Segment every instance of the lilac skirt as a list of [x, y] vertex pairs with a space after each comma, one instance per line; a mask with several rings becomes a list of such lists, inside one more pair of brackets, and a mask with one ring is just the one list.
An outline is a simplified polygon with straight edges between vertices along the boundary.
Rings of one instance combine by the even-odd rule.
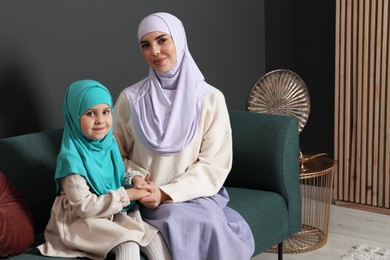
[[250, 260], [254, 251], [254, 239], [249, 226], [240, 214], [231, 208], [227, 207], [229, 199], [227, 192], [225, 188], [221, 188], [218, 194], [211, 197], [200, 198], [185, 202], [175, 203], [166, 203], [162, 204], [156, 209], [152, 210], [144, 207], [140, 207], [143, 219], [148, 223], [158, 228], [161, 232], [171, 252], [173, 260]]

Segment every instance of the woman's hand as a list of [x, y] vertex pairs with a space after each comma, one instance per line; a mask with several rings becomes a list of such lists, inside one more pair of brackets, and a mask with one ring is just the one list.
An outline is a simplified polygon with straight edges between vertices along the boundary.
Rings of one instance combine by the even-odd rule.
[[153, 209], [157, 208], [163, 201], [171, 199], [169, 196], [158, 187], [154, 185], [154, 183], [149, 181], [148, 183], [147, 181], [147, 185], [150, 189], [151, 193], [149, 196], [147, 196], [140, 199], [139, 198], [139, 202], [148, 208]]
[[141, 177], [139, 176], [134, 176], [132, 180], [133, 186], [132, 188], [128, 189], [126, 189], [127, 194], [130, 200], [138, 200], [143, 198], [147, 196], [150, 196], [155, 189], [155, 185], [151, 185]]
[[151, 182], [148, 182], [141, 177], [139, 176], [135, 176], [132, 181], [133, 185], [134, 188], [142, 190], [145, 190], [151, 193], [156, 189], [155, 185]]

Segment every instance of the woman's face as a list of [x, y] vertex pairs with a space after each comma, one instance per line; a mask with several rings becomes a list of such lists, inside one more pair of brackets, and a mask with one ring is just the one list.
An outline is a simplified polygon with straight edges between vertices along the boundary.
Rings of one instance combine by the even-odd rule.
[[147, 63], [151, 67], [158, 72], [165, 72], [175, 66], [177, 61], [176, 50], [175, 45], [171, 36], [163, 32], [151, 32], [146, 34], [141, 38], [140, 43], [141, 48], [143, 56]]

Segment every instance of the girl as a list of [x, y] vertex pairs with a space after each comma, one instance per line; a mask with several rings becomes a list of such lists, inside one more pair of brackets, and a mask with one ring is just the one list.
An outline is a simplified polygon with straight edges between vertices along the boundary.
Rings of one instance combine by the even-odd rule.
[[[139, 246], [147, 246], [156, 235], [157, 229], [142, 221], [138, 208], [134, 201], [151, 194], [149, 191], [132, 188], [124, 189], [124, 166], [115, 140], [112, 134], [112, 123], [113, 119], [112, 106], [112, 98], [106, 87], [94, 80], [81, 80], [72, 83], [65, 94], [63, 109], [65, 123], [60, 152], [57, 159], [55, 178], [58, 194], [53, 205], [50, 219], [45, 230], [45, 238], [46, 242], [38, 247], [42, 255], [66, 257], [86, 257], [94, 259], [104, 259], [111, 250], [115, 254], [117, 259], [140, 259], [140, 251]], [[151, 254], [149, 259], [161, 259], [165, 256], [155, 257]]]

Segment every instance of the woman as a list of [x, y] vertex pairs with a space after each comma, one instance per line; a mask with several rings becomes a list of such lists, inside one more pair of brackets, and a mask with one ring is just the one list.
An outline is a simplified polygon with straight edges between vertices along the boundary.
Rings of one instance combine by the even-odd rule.
[[174, 259], [208, 259], [213, 260], [224, 259], [241, 260], [250, 259], [254, 251], [254, 240], [249, 226], [237, 212], [227, 206], [229, 198], [223, 184], [231, 168], [232, 160], [232, 143], [231, 130], [227, 107], [222, 93], [207, 83], [188, 50], [185, 31], [181, 21], [173, 15], [161, 12], [149, 15], [142, 20], [138, 28], [138, 38], [143, 56], [150, 68], [146, 78], [123, 90], [119, 96], [115, 105], [116, 117], [114, 121], [114, 131], [125, 165], [126, 170], [134, 176], [141, 175], [149, 181], [148, 185], [138, 184], [138, 178], [133, 181], [134, 187], [147, 189], [153, 193], [139, 200], [143, 206], [140, 208], [143, 219], [161, 231]]
[[[140, 259], [140, 246], [145, 246], [146, 253], [150, 251], [151, 241], [159, 241], [158, 230], [152, 226], [142, 221], [137, 204], [130, 203], [151, 193], [145, 190], [141, 190], [130, 187], [126, 188], [124, 166], [115, 140], [112, 133], [112, 98], [107, 88], [95, 80], [80, 80], [71, 84], [66, 93], [63, 108], [65, 123], [60, 153], [57, 158], [55, 177], [58, 193], [53, 205], [50, 219], [45, 230], [45, 238], [46, 242], [38, 247], [41, 253], [48, 256], [73, 257], [86, 257], [94, 259], [104, 259], [110, 250], [116, 255], [116, 259]], [[162, 259], [165, 255], [158, 255], [148, 254], [149, 259]]]

